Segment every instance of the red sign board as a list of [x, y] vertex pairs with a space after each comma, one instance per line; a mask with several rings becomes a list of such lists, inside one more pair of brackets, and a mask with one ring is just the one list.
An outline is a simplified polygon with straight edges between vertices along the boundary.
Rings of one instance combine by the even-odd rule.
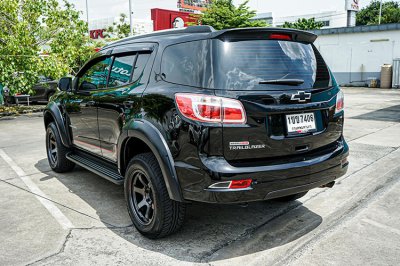
[[105, 38], [104, 35], [105, 29], [96, 29], [94, 30], [90, 30], [90, 38], [93, 39]]
[[153, 25], [154, 31], [177, 28], [187, 27], [189, 22], [192, 23], [197, 23], [196, 15], [192, 13], [176, 11], [161, 9], [156, 8], [151, 10], [151, 18], [153, 21]]

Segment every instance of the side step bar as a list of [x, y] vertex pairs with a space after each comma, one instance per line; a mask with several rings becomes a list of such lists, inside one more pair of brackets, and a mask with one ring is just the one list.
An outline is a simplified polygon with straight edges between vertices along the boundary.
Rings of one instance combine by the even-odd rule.
[[84, 154], [78, 153], [70, 153], [66, 155], [67, 159], [84, 168], [110, 181], [118, 185], [122, 185], [124, 182], [124, 177], [119, 174], [117, 168], [112, 166], [110, 163], [104, 162], [89, 155]]

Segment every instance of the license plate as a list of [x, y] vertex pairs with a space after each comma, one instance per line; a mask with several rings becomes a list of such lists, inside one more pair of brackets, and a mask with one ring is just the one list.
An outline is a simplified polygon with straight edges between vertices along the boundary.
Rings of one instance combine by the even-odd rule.
[[302, 134], [315, 131], [316, 130], [316, 126], [314, 113], [301, 113], [303, 114], [298, 114], [286, 115], [286, 119], [287, 129], [289, 134], [297, 133], [298, 134]]

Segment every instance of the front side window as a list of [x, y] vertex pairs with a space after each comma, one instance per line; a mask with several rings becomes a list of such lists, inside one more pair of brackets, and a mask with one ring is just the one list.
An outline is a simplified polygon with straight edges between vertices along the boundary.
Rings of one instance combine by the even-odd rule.
[[106, 88], [108, 72], [109, 70], [109, 66], [111, 62], [111, 58], [106, 58], [91, 66], [79, 79], [79, 90], [84, 90], [86, 91], [95, 90], [99, 89]]
[[211, 57], [209, 41], [205, 40], [200, 41], [196, 41], [178, 44], [167, 47], [164, 51], [161, 66], [161, 72], [165, 81], [178, 84], [204, 88], [208, 88], [212, 87], [211, 63]]
[[136, 53], [135, 55], [131, 55], [125, 56], [115, 57], [111, 70], [108, 85], [108, 87], [115, 87], [124, 85], [130, 82], [131, 74], [132, 76], [133, 66], [134, 65], [136, 58]]

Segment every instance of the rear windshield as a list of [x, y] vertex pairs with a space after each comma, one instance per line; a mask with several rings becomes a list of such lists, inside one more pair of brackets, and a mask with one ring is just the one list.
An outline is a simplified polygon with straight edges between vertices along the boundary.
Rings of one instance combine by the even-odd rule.
[[229, 90], [255, 90], [276, 89], [281, 89], [285, 85], [258, 84], [263, 81], [287, 79], [295, 79], [304, 80], [305, 83], [292, 87], [298, 89], [315, 88], [328, 87], [330, 79], [328, 70], [323, 60], [311, 44], [307, 44], [289, 41], [271, 40], [255, 40], [233, 41], [213, 40], [214, 74], [214, 83], [215, 88]]
[[[224, 90], [280, 90], [285, 88], [296, 89], [327, 88], [330, 83], [330, 76], [328, 68], [319, 53], [312, 44], [275, 40], [226, 40], [214, 39], [182, 43], [167, 47], [164, 51], [161, 66], [161, 70], [166, 81], [178, 84], [204, 88], [212, 88]], [[295, 86], [265, 84], [259, 84], [264, 81], [279, 80], [283, 79], [292, 80], [301, 80], [305, 82]]]

